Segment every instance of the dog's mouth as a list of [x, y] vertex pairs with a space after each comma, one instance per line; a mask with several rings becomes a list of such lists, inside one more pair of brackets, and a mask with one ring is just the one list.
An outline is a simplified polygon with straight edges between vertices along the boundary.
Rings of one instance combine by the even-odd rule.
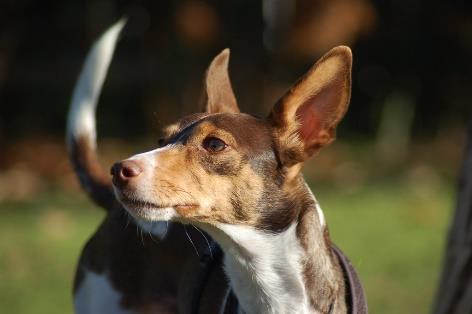
[[174, 204], [172, 203], [159, 203], [141, 199], [130, 197], [118, 191], [115, 191], [120, 202], [129, 213], [136, 218], [142, 219], [148, 221], [167, 221], [175, 219], [178, 219], [180, 215], [177, 213], [181, 210], [192, 210], [199, 206], [195, 204], [179, 203]]
[[158, 204], [153, 202], [131, 198], [121, 195], [120, 200], [123, 203], [130, 207], [136, 208], [147, 209], [160, 209], [172, 207], [173, 206], [169, 206], [162, 204]]
[[132, 207], [147, 210], [157, 210], [171, 208], [192, 208], [197, 207], [197, 205], [191, 204], [159, 204], [152, 202], [147, 201], [128, 198], [122, 198], [121, 201]]
[[147, 210], [156, 210], [172, 208], [193, 208], [198, 206], [194, 204], [168, 204], [162, 203], [160, 204], [144, 200], [135, 199], [122, 196], [120, 199], [121, 202], [124, 203], [129, 206], [136, 208]]

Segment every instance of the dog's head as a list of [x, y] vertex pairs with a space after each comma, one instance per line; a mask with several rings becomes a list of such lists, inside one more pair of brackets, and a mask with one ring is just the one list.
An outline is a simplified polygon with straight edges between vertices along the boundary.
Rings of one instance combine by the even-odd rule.
[[299, 174], [303, 161], [334, 140], [336, 127], [346, 112], [350, 97], [352, 55], [348, 47], [337, 47], [326, 54], [277, 102], [267, 118], [257, 118], [239, 111], [227, 72], [229, 51], [225, 50], [212, 61], [206, 76], [206, 112], [187, 116], [166, 128], [160, 146], [154, 150], [133, 156], [114, 165], [112, 171], [114, 188], [117, 198], [134, 217], [148, 221], [171, 220], [217, 226], [221, 223], [236, 225], [242, 224], [273, 231], [285, 229], [296, 216], [297, 200], [301, 199], [299, 193], [304, 193], [303, 180]]

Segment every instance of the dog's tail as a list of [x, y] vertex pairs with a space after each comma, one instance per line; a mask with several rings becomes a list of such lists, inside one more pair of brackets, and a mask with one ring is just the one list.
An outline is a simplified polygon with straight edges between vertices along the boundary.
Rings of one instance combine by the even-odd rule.
[[114, 198], [110, 177], [101, 166], [98, 159], [96, 148], [96, 129], [95, 114], [97, 102], [119, 35], [125, 23], [124, 18], [109, 28], [94, 44], [87, 56], [73, 93], [70, 110], [68, 115], [66, 140], [70, 159], [77, 175], [82, 186], [96, 204], [108, 210], [113, 204]]

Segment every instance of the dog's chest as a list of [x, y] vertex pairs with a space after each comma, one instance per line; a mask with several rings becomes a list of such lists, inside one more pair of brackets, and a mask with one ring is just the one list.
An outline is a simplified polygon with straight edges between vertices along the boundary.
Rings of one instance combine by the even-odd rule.
[[225, 254], [225, 270], [230, 278], [231, 284], [244, 310], [249, 313], [308, 313], [310, 309], [302, 275], [303, 271], [301, 263], [303, 254], [296, 235], [296, 224], [294, 224], [285, 231], [277, 235], [267, 234], [250, 228], [237, 226], [222, 226], [227, 234], [231, 234], [237, 243], [226, 246], [228, 254]]
[[120, 302], [122, 297], [121, 293], [114, 288], [109, 279], [105, 273], [101, 274], [96, 273], [90, 270], [85, 270], [83, 279], [74, 296], [74, 303], [75, 313], [104, 314], [110, 313], [123, 314], [132, 313], [128, 310], [121, 307]]

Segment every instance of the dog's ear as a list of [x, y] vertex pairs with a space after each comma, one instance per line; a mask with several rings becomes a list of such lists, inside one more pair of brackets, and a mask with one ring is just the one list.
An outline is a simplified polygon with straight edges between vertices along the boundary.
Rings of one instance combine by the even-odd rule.
[[207, 70], [205, 81], [204, 99], [203, 101], [206, 106], [206, 113], [239, 113], [240, 111], [238, 107], [236, 99], [234, 95], [228, 72], [228, 66], [230, 54], [230, 50], [226, 48], [214, 58]]
[[350, 100], [352, 56], [351, 49], [343, 45], [333, 49], [326, 54], [303, 76], [292, 87], [276, 104], [268, 118], [274, 129], [282, 163], [289, 166], [304, 161], [320, 149], [334, 140], [336, 127], [346, 112]]

